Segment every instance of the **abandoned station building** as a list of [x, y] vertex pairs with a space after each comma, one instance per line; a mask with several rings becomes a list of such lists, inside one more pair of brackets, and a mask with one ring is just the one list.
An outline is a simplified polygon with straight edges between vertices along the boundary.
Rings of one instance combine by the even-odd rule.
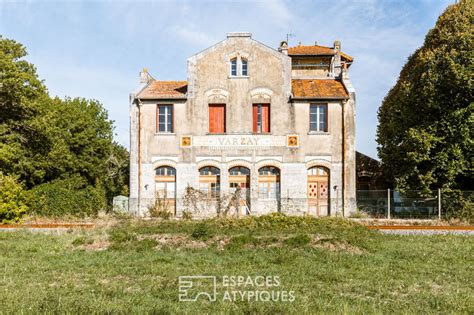
[[[289, 47], [286, 41], [276, 50], [251, 38], [250, 33], [227, 33], [228, 38], [187, 59], [187, 81], [165, 81], [154, 79], [145, 69], [140, 75], [140, 87], [130, 95], [131, 141], [130, 193], [129, 212], [144, 216], [158, 198], [163, 198], [177, 217], [181, 216], [188, 206], [185, 197], [192, 188], [206, 198], [193, 201], [208, 204], [238, 190], [241, 208], [239, 214], [259, 215], [279, 211], [287, 214], [324, 216], [340, 214], [348, 216], [355, 208], [355, 92], [347, 73], [354, 59], [342, 52], [340, 41], [335, 41], [332, 47], [314, 45]], [[206, 215], [212, 216], [217, 200]]]

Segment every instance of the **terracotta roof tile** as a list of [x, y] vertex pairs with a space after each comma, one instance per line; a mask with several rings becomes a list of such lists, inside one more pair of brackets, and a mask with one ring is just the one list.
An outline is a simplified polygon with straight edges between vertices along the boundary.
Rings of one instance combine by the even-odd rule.
[[160, 98], [186, 98], [187, 86], [187, 81], [152, 81], [148, 86], [137, 95], [137, 98], [149, 99]]
[[328, 79], [293, 79], [292, 82], [292, 88], [293, 98], [316, 98], [325, 99], [323, 98], [332, 99], [334, 98], [339, 99], [345, 99], [349, 97], [348, 94], [343, 85], [340, 81]]
[[[288, 55], [292, 56], [303, 55], [301, 56], [316, 55], [334, 55], [336, 54], [336, 50], [332, 48], [324, 46], [315, 45], [309, 46], [299, 45], [297, 46], [288, 48]], [[352, 57], [342, 52], [341, 51], [341, 56], [345, 59], [349, 61], [353, 61]]]

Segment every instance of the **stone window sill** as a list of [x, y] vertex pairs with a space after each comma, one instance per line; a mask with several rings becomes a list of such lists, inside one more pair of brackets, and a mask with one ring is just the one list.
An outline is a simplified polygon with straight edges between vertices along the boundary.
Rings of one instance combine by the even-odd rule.
[[250, 77], [248, 76], [228, 76], [229, 79], [247, 79]]
[[330, 135], [330, 133], [328, 132], [321, 132], [315, 131], [311, 131], [306, 134], [311, 135]]
[[158, 136], [176, 136], [176, 133], [162, 132], [155, 132], [155, 134], [153, 135]]

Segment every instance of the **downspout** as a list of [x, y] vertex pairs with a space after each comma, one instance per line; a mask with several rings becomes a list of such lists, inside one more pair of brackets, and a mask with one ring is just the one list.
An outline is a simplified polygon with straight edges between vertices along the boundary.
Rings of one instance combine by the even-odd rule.
[[141, 155], [141, 109], [142, 103], [140, 99], [137, 99], [138, 117], [138, 200], [137, 205], [138, 203], [138, 214], [141, 215], [141, 180], [142, 174], [141, 170], [142, 166]]
[[345, 216], [345, 167], [345, 113], [344, 109], [347, 102], [347, 100], [343, 100], [341, 104], [342, 112], [342, 160], [342, 190], [341, 194], [342, 200], [342, 211], [344, 218]]

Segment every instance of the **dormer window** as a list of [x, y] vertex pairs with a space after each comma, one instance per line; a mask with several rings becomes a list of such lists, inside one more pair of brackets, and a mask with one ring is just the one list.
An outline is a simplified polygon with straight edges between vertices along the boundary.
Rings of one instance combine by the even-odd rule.
[[230, 66], [230, 70], [231, 76], [237, 76], [237, 58], [233, 58], [232, 60], [231, 58]]
[[248, 62], [247, 60], [242, 58], [241, 61], [241, 75], [243, 76], [247, 76], [248, 74]]

